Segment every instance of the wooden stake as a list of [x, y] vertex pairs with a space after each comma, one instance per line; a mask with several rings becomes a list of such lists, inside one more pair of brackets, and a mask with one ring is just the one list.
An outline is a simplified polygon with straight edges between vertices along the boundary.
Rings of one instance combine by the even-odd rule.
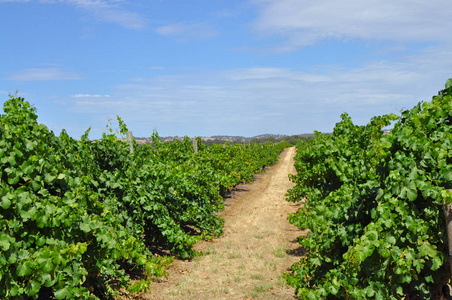
[[[448, 283], [450, 281], [452, 272], [452, 205], [444, 203], [443, 208], [444, 215], [445, 219], [447, 237], [448, 247], [448, 251], [449, 269], [447, 273], [446, 277], [439, 287], [442, 291], [443, 285]], [[450, 287], [448, 290], [450, 295]], [[450, 188], [449, 191], [452, 191]]]
[[448, 260], [449, 258], [449, 264], [452, 271], [452, 205], [449, 204], [449, 205], [444, 204], [444, 213], [446, 224], [447, 233], [448, 247], [449, 251], [449, 255]]
[[198, 152], [198, 146], [196, 138], [194, 138], [193, 141], [194, 153], [197, 154]]
[[133, 135], [132, 131], [128, 131], [126, 135], [127, 141], [129, 142], [130, 148], [130, 154], [133, 154], [134, 153], [133, 144]]

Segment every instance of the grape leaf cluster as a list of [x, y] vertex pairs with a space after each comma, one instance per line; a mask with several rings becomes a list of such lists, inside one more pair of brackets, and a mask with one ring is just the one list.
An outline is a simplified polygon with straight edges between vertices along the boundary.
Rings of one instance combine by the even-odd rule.
[[[290, 177], [297, 184], [288, 194], [288, 201], [304, 201], [303, 209], [289, 217], [290, 222], [308, 231], [307, 237], [300, 237], [299, 242], [308, 252], [301, 260], [293, 265], [286, 278], [303, 299], [400, 299], [404, 297], [431, 299], [440, 296], [442, 287], [450, 278], [447, 243], [442, 205], [452, 202], [452, 141], [452, 79], [430, 102], [421, 102], [410, 110], [402, 111], [400, 116], [392, 114], [372, 118], [366, 126], [356, 126], [345, 112], [331, 134], [323, 135], [317, 132], [314, 140], [299, 143], [296, 159], [297, 174]], [[394, 128], [386, 136], [382, 129], [392, 124]]]
[[216, 213], [224, 207], [221, 191], [225, 192], [242, 180], [252, 180], [252, 174], [276, 161], [279, 153], [286, 145], [206, 146], [200, 143], [198, 155], [194, 153], [192, 144], [188, 138], [181, 142], [162, 143], [154, 132], [154, 146], [145, 145], [140, 147], [135, 143], [135, 152], [131, 154], [127, 143], [116, 136], [128, 132], [125, 123], [118, 117], [119, 129], [114, 131], [109, 125], [101, 140], [95, 141], [88, 140], [89, 130], [78, 141], [72, 138], [63, 130], [58, 137], [44, 125], [38, 123], [36, 109], [21, 97], [12, 96], [4, 104], [4, 113], [0, 117], [0, 299], [40, 298], [47, 296], [59, 299], [93, 299], [114, 297], [121, 291], [133, 292], [146, 290], [153, 276], [163, 276], [171, 257], [159, 256], [151, 252], [157, 244], [169, 250], [171, 254], [186, 258], [194, 255], [193, 246], [199, 240], [221, 235], [223, 222]]

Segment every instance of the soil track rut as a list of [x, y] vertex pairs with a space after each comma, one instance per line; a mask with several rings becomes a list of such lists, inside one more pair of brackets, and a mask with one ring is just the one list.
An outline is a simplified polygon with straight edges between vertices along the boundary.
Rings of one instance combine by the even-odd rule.
[[281, 154], [279, 162], [264, 173], [257, 176], [254, 183], [240, 185], [237, 191], [226, 201], [225, 209], [220, 215], [225, 219], [224, 236], [209, 242], [200, 242], [195, 249], [202, 251], [203, 255], [190, 261], [175, 260], [168, 269], [168, 279], [161, 279], [151, 284], [151, 291], [141, 296], [145, 299], [296, 299], [293, 288], [285, 286], [282, 274], [303, 254], [300, 246], [296, 241], [296, 237], [302, 235], [301, 231], [287, 221], [287, 215], [297, 211], [299, 204], [290, 203], [285, 200], [285, 194], [289, 188], [293, 188], [293, 183], [289, 181], [288, 174], [295, 173], [293, 158], [295, 154], [295, 146], [287, 149]]

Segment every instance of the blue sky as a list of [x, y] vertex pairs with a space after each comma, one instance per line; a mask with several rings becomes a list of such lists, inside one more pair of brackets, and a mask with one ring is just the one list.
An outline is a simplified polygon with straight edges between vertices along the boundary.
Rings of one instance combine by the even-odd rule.
[[345, 2], [336, 0], [173, 0], [0, 0], [0, 102], [4, 103], [15, 90], [37, 108], [39, 119], [58, 135], [64, 127], [73, 138], [78, 138], [91, 126], [90, 138], [99, 138], [110, 120], [119, 115], [136, 137], [148, 137], [155, 128], [161, 136], [259, 135], [264, 133], [289, 134], [309, 133], [314, 131], [331, 132], [343, 112], [349, 113], [356, 124], [366, 124], [371, 117], [412, 107], [420, 101], [429, 101], [452, 75], [452, 5], [446, 0], [350, 0]]

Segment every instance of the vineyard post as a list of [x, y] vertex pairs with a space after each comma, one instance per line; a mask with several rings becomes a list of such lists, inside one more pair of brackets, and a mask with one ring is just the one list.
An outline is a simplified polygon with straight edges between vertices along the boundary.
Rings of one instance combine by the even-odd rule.
[[196, 138], [193, 138], [193, 142], [194, 152], [196, 154], [198, 153], [198, 149], [197, 140]]
[[[452, 272], [452, 205], [444, 203], [444, 213], [446, 225], [448, 246], [448, 256], [449, 264], [451, 272]], [[448, 190], [451, 191], [452, 191], [452, 190]]]
[[130, 147], [130, 154], [133, 154], [134, 153], [133, 144], [133, 135], [132, 131], [128, 131], [126, 135], [126, 138], [129, 143]]

